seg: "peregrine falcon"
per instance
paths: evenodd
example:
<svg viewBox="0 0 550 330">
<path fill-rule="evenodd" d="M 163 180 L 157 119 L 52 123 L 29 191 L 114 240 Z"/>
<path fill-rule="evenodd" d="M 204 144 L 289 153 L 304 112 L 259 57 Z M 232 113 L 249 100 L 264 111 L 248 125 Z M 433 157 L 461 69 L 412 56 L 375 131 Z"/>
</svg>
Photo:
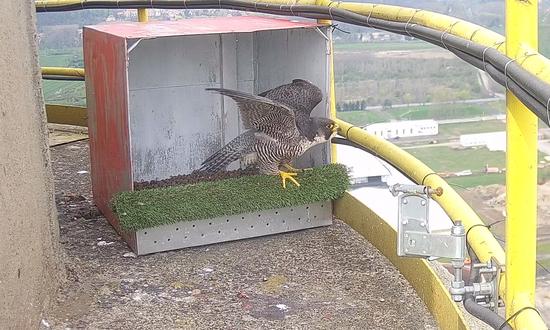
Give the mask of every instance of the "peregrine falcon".
<svg viewBox="0 0 550 330">
<path fill-rule="evenodd" d="M 281 175 L 283 188 L 286 188 L 286 178 L 299 186 L 299 183 L 293 178 L 298 172 L 290 165 L 291 161 L 303 154 L 306 150 L 315 145 L 329 140 L 337 132 L 337 125 L 330 119 L 319 117 L 310 117 L 311 110 L 322 100 L 322 93 L 318 88 L 305 80 L 296 79 L 290 84 L 284 85 L 262 93 L 257 96 L 239 91 L 217 88 L 206 89 L 232 98 L 238 105 L 244 125 L 248 130 L 231 141 L 220 150 L 204 161 L 200 170 L 210 172 L 216 172 L 224 169 L 232 162 L 241 158 L 246 166 L 257 162 L 261 174 Z M 285 167 L 289 172 L 280 169 Z"/>
</svg>

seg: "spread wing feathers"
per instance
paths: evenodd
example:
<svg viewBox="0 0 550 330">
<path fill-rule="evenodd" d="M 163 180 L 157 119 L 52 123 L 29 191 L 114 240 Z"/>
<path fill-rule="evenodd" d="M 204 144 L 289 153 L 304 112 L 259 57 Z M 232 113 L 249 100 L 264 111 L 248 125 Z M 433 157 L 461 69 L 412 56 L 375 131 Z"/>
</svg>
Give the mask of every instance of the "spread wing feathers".
<svg viewBox="0 0 550 330">
<path fill-rule="evenodd" d="M 274 101 L 279 102 L 309 117 L 313 109 L 322 101 L 323 93 L 317 86 L 303 79 L 294 79 L 291 83 L 279 86 L 263 92 L 257 95 L 268 98 Z"/>
<path fill-rule="evenodd" d="M 217 92 L 221 94 L 232 98 L 238 105 L 242 118 L 243 123 L 246 128 L 251 128 L 264 133 L 274 138 L 291 138 L 299 135 L 295 120 L 294 111 L 282 103 L 277 102 L 264 97 L 233 90 L 218 88 L 207 88 L 207 90 Z"/>
<path fill-rule="evenodd" d="M 245 131 L 244 133 L 238 136 L 205 160 L 202 165 L 199 171 L 213 172 L 214 173 L 225 169 L 231 163 L 248 154 L 253 152 L 252 149 L 255 142 L 255 135 L 253 131 Z"/>
</svg>

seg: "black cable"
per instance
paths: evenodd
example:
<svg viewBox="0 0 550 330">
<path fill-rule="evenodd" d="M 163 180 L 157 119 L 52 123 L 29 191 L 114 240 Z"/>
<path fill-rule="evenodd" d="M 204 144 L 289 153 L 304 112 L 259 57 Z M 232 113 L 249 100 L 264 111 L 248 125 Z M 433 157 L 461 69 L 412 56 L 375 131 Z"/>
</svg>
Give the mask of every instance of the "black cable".
<svg viewBox="0 0 550 330">
<path fill-rule="evenodd" d="M 70 81 L 83 81 L 86 79 L 83 77 L 74 76 L 54 75 L 42 75 L 42 79 L 47 80 L 51 80 Z"/>
<path fill-rule="evenodd" d="M 510 316 L 498 329 L 499 330 L 505 329 L 507 327 L 505 326 L 510 326 L 509 322 L 519 315 L 522 312 L 529 309 L 533 310 L 538 313 L 540 317 L 541 316 L 540 312 L 535 308 L 530 306 L 527 306 L 522 308 Z"/>
<path fill-rule="evenodd" d="M 426 174 L 421 181 L 421 185 L 424 185 L 425 180 L 430 176 L 433 175 L 438 175 L 437 173 L 433 172 Z"/>
<path fill-rule="evenodd" d="M 383 20 L 362 15 L 343 9 L 331 7 L 304 5 L 284 5 L 236 0 L 215 0 L 211 1 L 197 0 L 187 0 L 183 1 L 171 0 L 120 0 L 116 5 L 109 1 L 88 0 L 80 3 L 56 6 L 49 6 L 45 5 L 36 7 L 38 12 L 66 11 L 90 8 L 127 8 L 131 9 L 144 8 L 150 8 L 173 9 L 177 8 L 190 9 L 227 9 L 259 12 L 278 15 L 295 16 L 318 19 L 329 19 L 357 25 L 376 28 L 400 34 L 413 36 L 449 50 L 459 57 L 471 64 L 486 71 L 498 82 L 506 87 L 532 110 L 543 122 L 550 125 L 547 108 L 548 100 L 550 100 L 550 85 L 523 69 L 517 62 L 512 60 L 495 49 L 475 43 L 470 40 L 455 36 L 447 32 L 442 32 L 422 25 Z M 506 70 L 506 78 L 503 77 Z"/>
</svg>

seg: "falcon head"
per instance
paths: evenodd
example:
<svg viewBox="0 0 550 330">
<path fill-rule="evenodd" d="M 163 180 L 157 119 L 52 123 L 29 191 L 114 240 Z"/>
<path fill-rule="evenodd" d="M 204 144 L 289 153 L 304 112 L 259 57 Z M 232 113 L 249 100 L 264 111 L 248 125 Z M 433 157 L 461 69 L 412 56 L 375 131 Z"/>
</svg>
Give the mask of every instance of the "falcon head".
<svg viewBox="0 0 550 330">
<path fill-rule="evenodd" d="M 336 134 L 338 129 L 338 125 L 332 120 L 327 118 L 317 117 L 312 117 L 312 125 L 315 129 L 315 134 L 314 141 L 318 143 L 328 141 Z"/>
</svg>

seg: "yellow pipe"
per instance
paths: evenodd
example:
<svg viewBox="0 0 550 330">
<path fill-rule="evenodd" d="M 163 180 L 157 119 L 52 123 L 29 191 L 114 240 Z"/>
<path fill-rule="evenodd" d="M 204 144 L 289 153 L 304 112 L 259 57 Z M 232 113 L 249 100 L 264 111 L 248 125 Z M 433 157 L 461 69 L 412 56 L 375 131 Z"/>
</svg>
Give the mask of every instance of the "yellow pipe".
<svg viewBox="0 0 550 330">
<path fill-rule="evenodd" d="M 424 10 L 387 5 L 364 3 L 340 2 L 334 2 L 327 0 L 296 0 L 291 2 L 296 5 L 314 5 L 321 1 L 323 6 L 330 6 L 334 8 L 342 8 L 360 14 L 376 18 L 417 24 L 436 29 L 440 31 L 445 31 L 456 36 L 471 40 L 482 45 L 493 47 L 504 53 L 505 51 L 505 40 L 504 36 L 475 24 L 453 17 Z M 521 66 L 544 81 L 550 83 L 550 60 L 539 54 L 527 45 L 522 44 L 517 52 L 520 54 L 534 54 L 528 57 L 518 62 Z M 80 4 L 81 0 L 37 0 L 35 3 L 36 8 L 55 8 L 56 6 L 72 4 Z M 275 4 L 288 4 L 288 0 L 262 0 L 263 2 Z M 116 0 L 111 1 L 116 4 Z"/>
<path fill-rule="evenodd" d="M 339 133 L 348 139 L 370 149 L 392 164 L 406 173 L 416 182 L 425 184 L 435 188 L 440 187 L 444 190 L 442 196 L 435 196 L 434 198 L 441 206 L 452 220 L 461 220 L 467 230 L 473 226 L 484 223 L 479 217 L 461 197 L 441 178 L 431 169 L 410 154 L 391 143 L 383 139 L 368 133 L 364 130 L 341 120 L 337 119 L 336 122 L 339 126 Z M 505 262 L 505 256 L 502 248 L 488 229 L 483 226 L 477 226 L 470 231 L 468 237 L 468 241 L 480 259 L 484 262 L 490 260 L 492 256 L 503 266 Z M 504 281 L 502 281 L 500 289 L 501 295 L 504 295 Z"/>
<path fill-rule="evenodd" d="M 432 28 L 441 31 L 445 31 L 453 35 L 470 40 L 483 45 L 495 48 L 504 54 L 506 49 L 504 36 L 475 24 L 453 17 L 424 10 L 387 5 L 363 3 L 334 2 L 332 6 L 352 11 L 356 13 L 376 18 L 394 21 L 407 22 Z M 526 44 L 522 44 L 517 50 L 517 54 L 534 54 L 519 62 L 525 69 L 545 81 L 550 83 L 550 60 L 536 52 L 536 50 Z"/>
<path fill-rule="evenodd" d="M 84 69 L 80 68 L 76 68 L 56 67 L 42 67 L 41 70 L 42 75 L 51 75 L 66 76 L 81 77 L 85 77 L 85 74 Z"/>
<path fill-rule="evenodd" d="M 458 305 L 452 299 L 448 290 L 428 261 L 417 258 L 408 258 L 398 257 L 396 253 L 397 235 L 396 230 L 381 218 L 367 206 L 349 193 L 345 193 L 342 197 L 334 201 L 333 210 L 335 217 L 343 221 L 366 239 L 394 264 L 411 285 L 422 300 L 436 321 L 440 329 L 467 330 L 468 326 Z"/>
<path fill-rule="evenodd" d="M 143 8 L 139 8 L 141 9 L 138 9 L 138 21 L 143 23 L 148 22 L 148 14 L 147 9 Z"/>
<path fill-rule="evenodd" d="M 506 316 L 509 317 L 519 310 L 527 306 L 535 307 L 537 216 L 537 145 L 538 120 L 511 92 L 507 91 L 506 96 L 507 119 L 506 124 L 507 131 L 506 174 L 506 273 Z M 522 56 L 520 48 L 523 44 L 533 49 L 538 49 L 538 1 L 529 1 L 506 0 L 506 54 L 511 58 L 517 58 Z M 543 322 L 535 322 L 536 311 L 529 309 L 524 311 L 512 320 L 515 329 L 547 329 Z"/>
</svg>

